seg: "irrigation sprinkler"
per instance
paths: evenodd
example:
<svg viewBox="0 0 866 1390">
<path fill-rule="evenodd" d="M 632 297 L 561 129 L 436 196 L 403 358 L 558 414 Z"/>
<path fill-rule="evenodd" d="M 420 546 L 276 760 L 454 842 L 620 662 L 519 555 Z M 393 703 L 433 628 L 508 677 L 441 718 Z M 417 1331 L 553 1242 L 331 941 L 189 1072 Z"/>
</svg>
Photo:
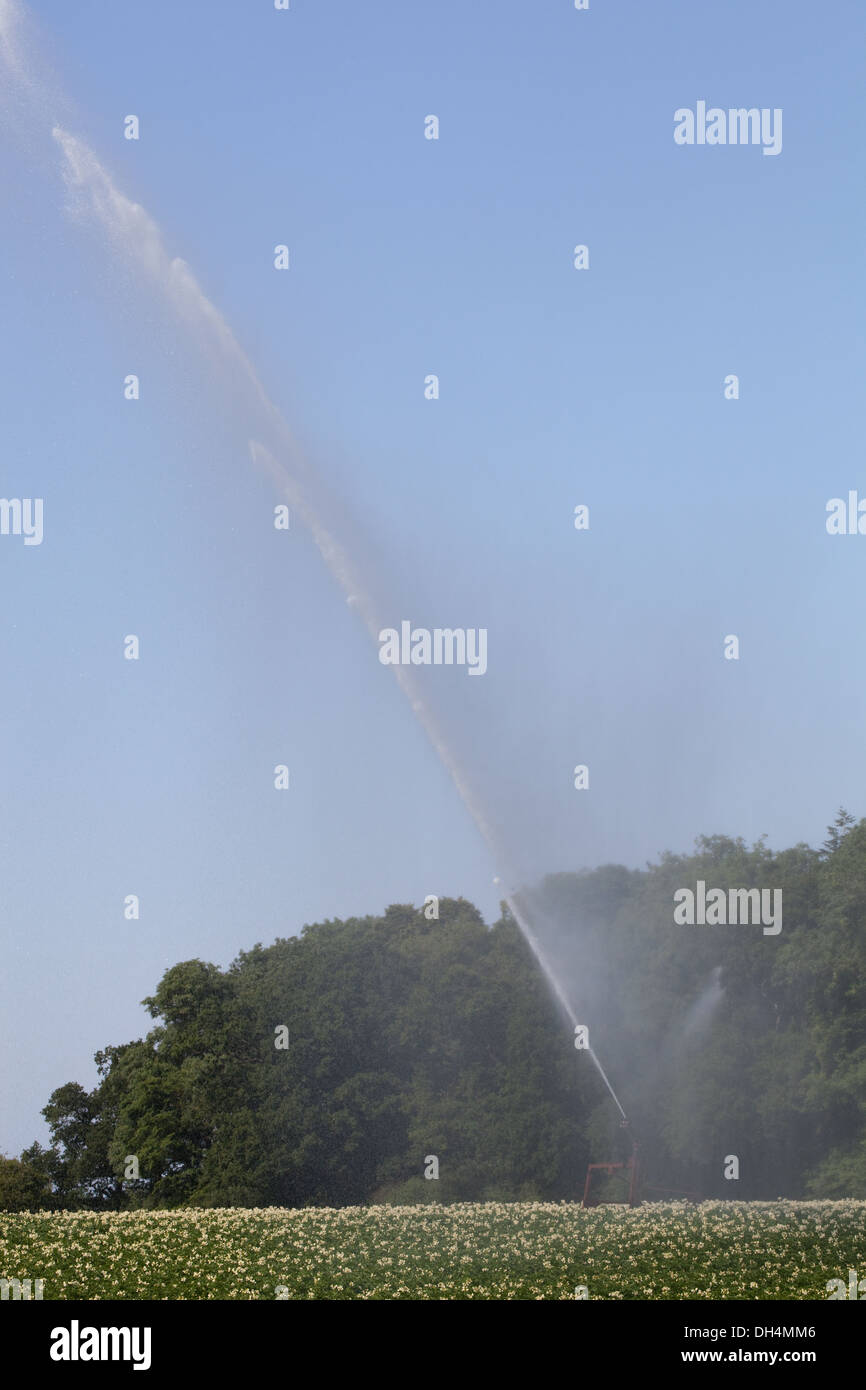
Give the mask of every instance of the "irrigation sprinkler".
<svg viewBox="0 0 866 1390">
<path fill-rule="evenodd" d="M 638 1144 L 632 1135 L 632 1152 L 629 1160 L 593 1163 L 588 1164 L 581 1207 L 587 1208 L 607 1204 L 625 1204 L 631 1207 L 637 1207 L 641 1201 L 640 1169 Z M 616 1172 L 627 1172 L 629 1176 L 628 1196 L 625 1203 L 617 1203 L 608 1199 L 592 1198 L 593 1173 L 601 1172 L 608 1176 Z M 629 1123 L 626 1118 L 622 1123 L 622 1128 L 629 1129 Z"/>
</svg>

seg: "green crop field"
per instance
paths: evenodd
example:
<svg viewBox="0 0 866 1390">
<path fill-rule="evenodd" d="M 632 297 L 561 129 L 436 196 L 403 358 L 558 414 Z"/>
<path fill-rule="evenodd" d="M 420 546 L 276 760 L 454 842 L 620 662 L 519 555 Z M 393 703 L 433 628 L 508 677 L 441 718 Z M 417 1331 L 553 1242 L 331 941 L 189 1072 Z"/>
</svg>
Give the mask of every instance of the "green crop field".
<svg viewBox="0 0 866 1390">
<path fill-rule="evenodd" d="M 586 1211 L 573 1204 L 511 1203 L 289 1209 L 193 1209 L 96 1214 L 91 1212 L 0 1214 L 0 1278 L 43 1279 L 43 1299 L 216 1300 L 287 1299 L 572 1300 L 582 1285 L 593 1300 L 827 1300 L 829 1280 L 848 1280 L 851 1268 L 866 1278 L 866 1201 L 836 1201 L 723 1202 L 650 1204 L 634 1210 L 611 1206 Z"/>
</svg>

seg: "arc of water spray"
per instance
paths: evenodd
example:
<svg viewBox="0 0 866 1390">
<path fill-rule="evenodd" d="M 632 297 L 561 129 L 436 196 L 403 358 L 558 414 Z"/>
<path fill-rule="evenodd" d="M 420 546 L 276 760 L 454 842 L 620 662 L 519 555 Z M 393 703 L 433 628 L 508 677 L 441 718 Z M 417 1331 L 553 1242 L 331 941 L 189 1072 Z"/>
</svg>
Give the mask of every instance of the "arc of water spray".
<svg viewBox="0 0 866 1390">
<path fill-rule="evenodd" d="M 384 625 L 358 562 L 323 519 L 322 506 L 315 503 L 316 481 L 297 449 L 286 422 L 268 396 L 257 374 L 219 310 L 205 295 L 186 262 L 167 254 L 159 227 L 143 207 L 123 195 L 88 145 L 57 124 L 50 131 L 61 151 L 63 177 L 75 209 L 94 217 L 115 253 L 122 259 L 136 258 L 139 270 L 156 286 L 203 351 L 229 373 L 236 405 L 246 396 L 245 408 L 251 425 L 250 452 L 253 462 L 270 474 L 276 486 L 304 522 L 331 573 L 375 642 Z M 506 857 L 463 768 L 447 741 L 410 668 L 392 666 L 396 679 L 496 862 L 504 868 Z M 8 82 L 32 108 L 33 118 L 44 118 L 47 90 L 28 74 L 19 37 L 21 10 L 12 0 L 0 0 L 0 54 Z M 513 893 L 504 898 L 558 1002 L 575 1026 L 575 1013 Z M 628 1119 L 593 1049 L 589 1053 L 624 1120 Z"/>
<path fill-rule="evenodd" d="M 516 893 L 508 894 L 505 899 L 523 934 L 531 948 L 554 995 L 575 1028 L 578 1026 L 576 1015 L 570 1002 L 565 994 L 557 977 L 551 968 L 541 948 L 534 931 L 521 910 L 516 899 Z M 616 1106 L 625 1124 L 629 1124 L 628 1118 L 594 1050 L 591 1045 L 583 1049 L 588 1052 Z"/>
<path fill-rule="evenodd" d="M 298 511 L 311 533 L 330 570 L 357 609 L 372 638 L 376 641 L 382 626 L 352 561 L 344 549 L 325 528 L 303 494 L 284 469 L 262 445 L 251 441 L 251 453 L 255 461 L 266 468 L 278 486 Z M 494 833 L 457 760 L 440 730 L 429 706 L 422 698 L 409 669 L 395 665 L 394 670 L 399 684 L 441 761 L 450 774 L 460 796 L 496 861 L 501 862 L 502 856 Z M 575 1012 L 547 958 L 530 923 L 518 903 L 516 891 L 511 891 L 504 899 L 524 936 L 553 994 L 575 1028 L 577 1023 Z M 588 1052 L 625 1123 L 628 1118 L 593 1048 L 589 1046 Z"/>
<path fill-rule="evenodd" d="M 620 1113 L 625 1124 L 629 1124 L 628 1117 L 617 1096 L 597 1056 L 591 1046 L 588 1049 L 593 1061 L 601 1076 L 604 1083 Z"/>
<path fill-rule="evenodd" d="M 77 210 L 85 209 L 98 221 L 112 246 L 123 256 L 135 255 L 140 269 L 161 289 L 172 309 L 205 349 L 230 371 L 236 394 L 246 393 L 246 410 L 258 437 L 250 437 L 249 448 L 253 462 L 270 475 L 277 488 L 304 522 L 329 570 L 376 643 L 384 624 L 358 561 L 334 533 L 314 499 L 316 481 L 300 456 L 285 420 L 268 397 L 252 365 L 217 308 L 205 296 L 187 263 L 167 254 L 158 226 L 142 207 L 123 196 L 93 152 L 81 140 L 57 126 L 51 131 L 63 154 L 65 182 Z M 496 861 L 502 863 L 502 855 L 492 828 L 465 773 L 449 745 L 410 667 L 392 666 L 396 679 Z"/>
</svg>

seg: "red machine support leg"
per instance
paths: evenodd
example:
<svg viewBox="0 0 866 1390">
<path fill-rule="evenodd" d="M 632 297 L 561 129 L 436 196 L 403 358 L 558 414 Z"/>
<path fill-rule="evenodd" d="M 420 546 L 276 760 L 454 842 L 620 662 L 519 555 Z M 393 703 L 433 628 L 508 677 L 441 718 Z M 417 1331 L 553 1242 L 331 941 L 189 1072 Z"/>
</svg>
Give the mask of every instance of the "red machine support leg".
<svg viewBox="0 0 866 1390">
<path fill-rule="evenodd" d="M 583 1208 L 604 1204 L 626 1204 L 609 1202 L 592 1202 L 591 1197 L 592 1174 L 600 1170 L 608 1176 L 617 1171 L 629 1171 L 629 1184 L 627 1205 L 634 1208 L 641 1204 L 638 1144 L 633 1140 L 631 1159 L 624 1162 L 596 1163 L 588 1165 L 582 1203 Z"/>
</svg>

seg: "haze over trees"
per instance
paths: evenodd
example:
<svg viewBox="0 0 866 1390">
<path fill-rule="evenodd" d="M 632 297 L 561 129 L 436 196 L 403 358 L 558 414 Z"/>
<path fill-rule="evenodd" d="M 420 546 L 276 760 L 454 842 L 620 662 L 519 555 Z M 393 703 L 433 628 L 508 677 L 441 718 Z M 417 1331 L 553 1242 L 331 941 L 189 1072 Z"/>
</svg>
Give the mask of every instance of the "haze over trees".
<svg viewBox="0 0 866 1390">
<path fill-rule="evenodd" d="M 587 1161 L 628 1156 L 629 1136 L 589 1057 L 579 1051 L 508 908 L 490 928 L 466 900 L 441 898 L 438 921 L 411 905 L 391 905 L 383 915 L 309 925 L 298 935 L 243 951 L 226 971 L 196 959 L 169 968 L 146 1006 L 156 1022 L 147 1037 L 97 1053 L 99 1082 L 90 1093 L 72 1080 L 54 1091 L 45 1109 L 52 1144 L 34 1144 L 17 1159 L 0 1159 L 0 1209 L 330 1204 L 429 1201 L 580 1198 Z M 690 856 L 667 854 L 641 872 L 615 866 L 549 876 L 533 893 L 539 934 L 631 1119 L 651 1182 L 729 1198 L 866 1197 L 866 824 L 841 811 L 819 851 L 802 844 L 777 853 L 724 836 L 701 837 Z M 673 923 L 674 892 L 701 879 L 711 888 L 782 888 L 784 928 L 772 937 L 758 925 L 688 926 Z M 739 1179 L 723 1177 L 730 1155 L 739 1158 Z M 430 1155 L 438 1157 L 439 1179 L 423 1178 Z"/>
</svg>

